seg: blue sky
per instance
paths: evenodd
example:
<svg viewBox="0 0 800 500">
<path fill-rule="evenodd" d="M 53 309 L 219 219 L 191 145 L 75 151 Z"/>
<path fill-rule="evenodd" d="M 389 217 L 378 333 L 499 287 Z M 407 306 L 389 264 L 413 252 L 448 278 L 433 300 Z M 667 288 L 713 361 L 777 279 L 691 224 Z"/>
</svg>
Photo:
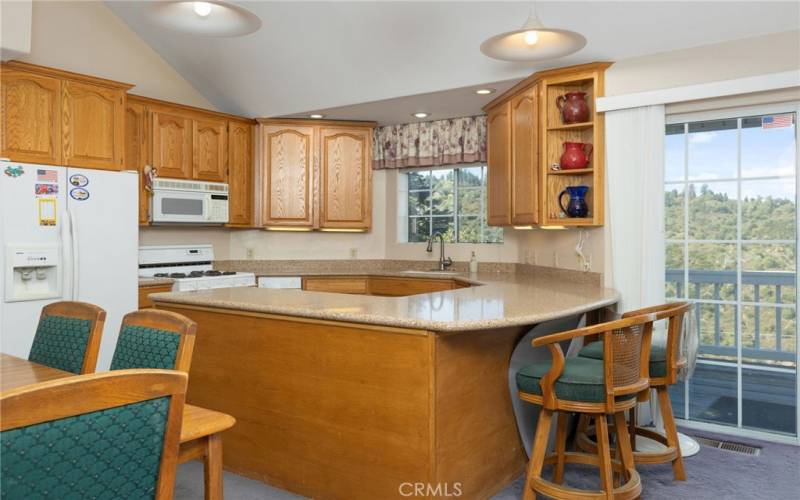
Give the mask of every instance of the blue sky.
<svg viewBox="0 0 800 500">
<path fill-rule="evenodd" d="M 742 178 L 757 177 L 778 176 L 783 178 L 776 180 L 742 181 L 743 196 L 750 197 L 759 195 L 795 199 L 796 146 L 795 141 L 795 126 L 774 129 L 748 128 L 741 129 Z M 688 139 L 689 180 L 699 180 L 698 184 L 708 184 L 710 188 L 716 192 L 726 192 L 732 197 L 736 197 L 736 182 L 712 182 L 716 179 L 736 178 L 737 174 L 737 130 L 719 130 L 690 133 Z M 681 134 L 665 136 L 665 167 L 666 181 L 684 181 L 684 158 L 685 136 Z"/>
</svg>

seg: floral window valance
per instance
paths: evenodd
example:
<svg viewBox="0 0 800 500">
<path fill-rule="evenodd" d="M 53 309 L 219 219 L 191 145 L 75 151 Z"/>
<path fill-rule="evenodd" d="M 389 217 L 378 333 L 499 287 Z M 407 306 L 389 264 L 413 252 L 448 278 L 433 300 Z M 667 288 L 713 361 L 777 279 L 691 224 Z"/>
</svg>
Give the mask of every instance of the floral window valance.
<svg viewBox="0 0 800 500">
<path fill-rule="evenodd" d="M 486 116 L 474 116 L 452 119 L 376 127 L 373 137 L 373 169 L 411 168 L 481 162 L 486 160 Z"/>
</svg>

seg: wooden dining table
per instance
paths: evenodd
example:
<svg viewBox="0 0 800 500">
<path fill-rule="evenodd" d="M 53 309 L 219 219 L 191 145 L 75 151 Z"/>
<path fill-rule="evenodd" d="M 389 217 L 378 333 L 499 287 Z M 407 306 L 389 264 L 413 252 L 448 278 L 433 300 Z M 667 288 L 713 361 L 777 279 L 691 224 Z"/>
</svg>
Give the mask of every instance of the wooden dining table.
<svg viewBox="0 0 800 500">
<path fill-rule="evenodd" d="M 223 496 L 223 466 L 221 433 L 235 424 L 235 419 L 229 415 L 185 403 L 184 408 L 180 441 L 181 445 L 178 462 L 183 463 L 198 458 L 204 458 L 204 482 L 205 500 L 221 500 Z M 75 374 L 36 363 L 0 352 L 0 396 L 6 391 L 15 388 L 75 376 Z"/>
</svg>

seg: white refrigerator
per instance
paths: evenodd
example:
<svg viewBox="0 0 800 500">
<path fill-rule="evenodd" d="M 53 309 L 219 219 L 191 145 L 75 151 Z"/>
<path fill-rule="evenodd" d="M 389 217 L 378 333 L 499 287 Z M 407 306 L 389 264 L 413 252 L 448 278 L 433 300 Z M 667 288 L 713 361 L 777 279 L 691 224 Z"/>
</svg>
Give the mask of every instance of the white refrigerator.
<svg viewBox="0 0 800 500">
<path fill-rule="evenodd" d="M 138 309 L 138 174 L 132 171 L 119 172 L 21 163 L 2 160 L 0 166 L 0 281 L 3 287 L 0 305 L 0 352 L 27 358 L 31 347 L 42 307 L 58 300 L 74 300 L 96 304 L 107 312 L 97 366 L 98 372 L 109 368 L 123 315 Z"/>
</svg>

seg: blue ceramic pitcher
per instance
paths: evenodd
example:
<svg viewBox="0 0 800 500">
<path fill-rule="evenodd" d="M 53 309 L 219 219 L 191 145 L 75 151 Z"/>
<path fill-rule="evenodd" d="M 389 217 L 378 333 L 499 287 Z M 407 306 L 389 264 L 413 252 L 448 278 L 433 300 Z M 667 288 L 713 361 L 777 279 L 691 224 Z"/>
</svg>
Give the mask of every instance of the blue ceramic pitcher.
<svg viewBox="0 0 800 500">
<path fill-rule="evenodd" d="M 590 187 L 583 185 L 580 186 L 568 186 L 560 193 L 558 199 L 560 207 L 567 216 L 573 218 L 580 218 L 588 216 L 589 209 L 585 197 Z M 569 194 L 569 200 L 566 206 L 563 203 L 563 197 L 565 194 Z"/>
</svg>

